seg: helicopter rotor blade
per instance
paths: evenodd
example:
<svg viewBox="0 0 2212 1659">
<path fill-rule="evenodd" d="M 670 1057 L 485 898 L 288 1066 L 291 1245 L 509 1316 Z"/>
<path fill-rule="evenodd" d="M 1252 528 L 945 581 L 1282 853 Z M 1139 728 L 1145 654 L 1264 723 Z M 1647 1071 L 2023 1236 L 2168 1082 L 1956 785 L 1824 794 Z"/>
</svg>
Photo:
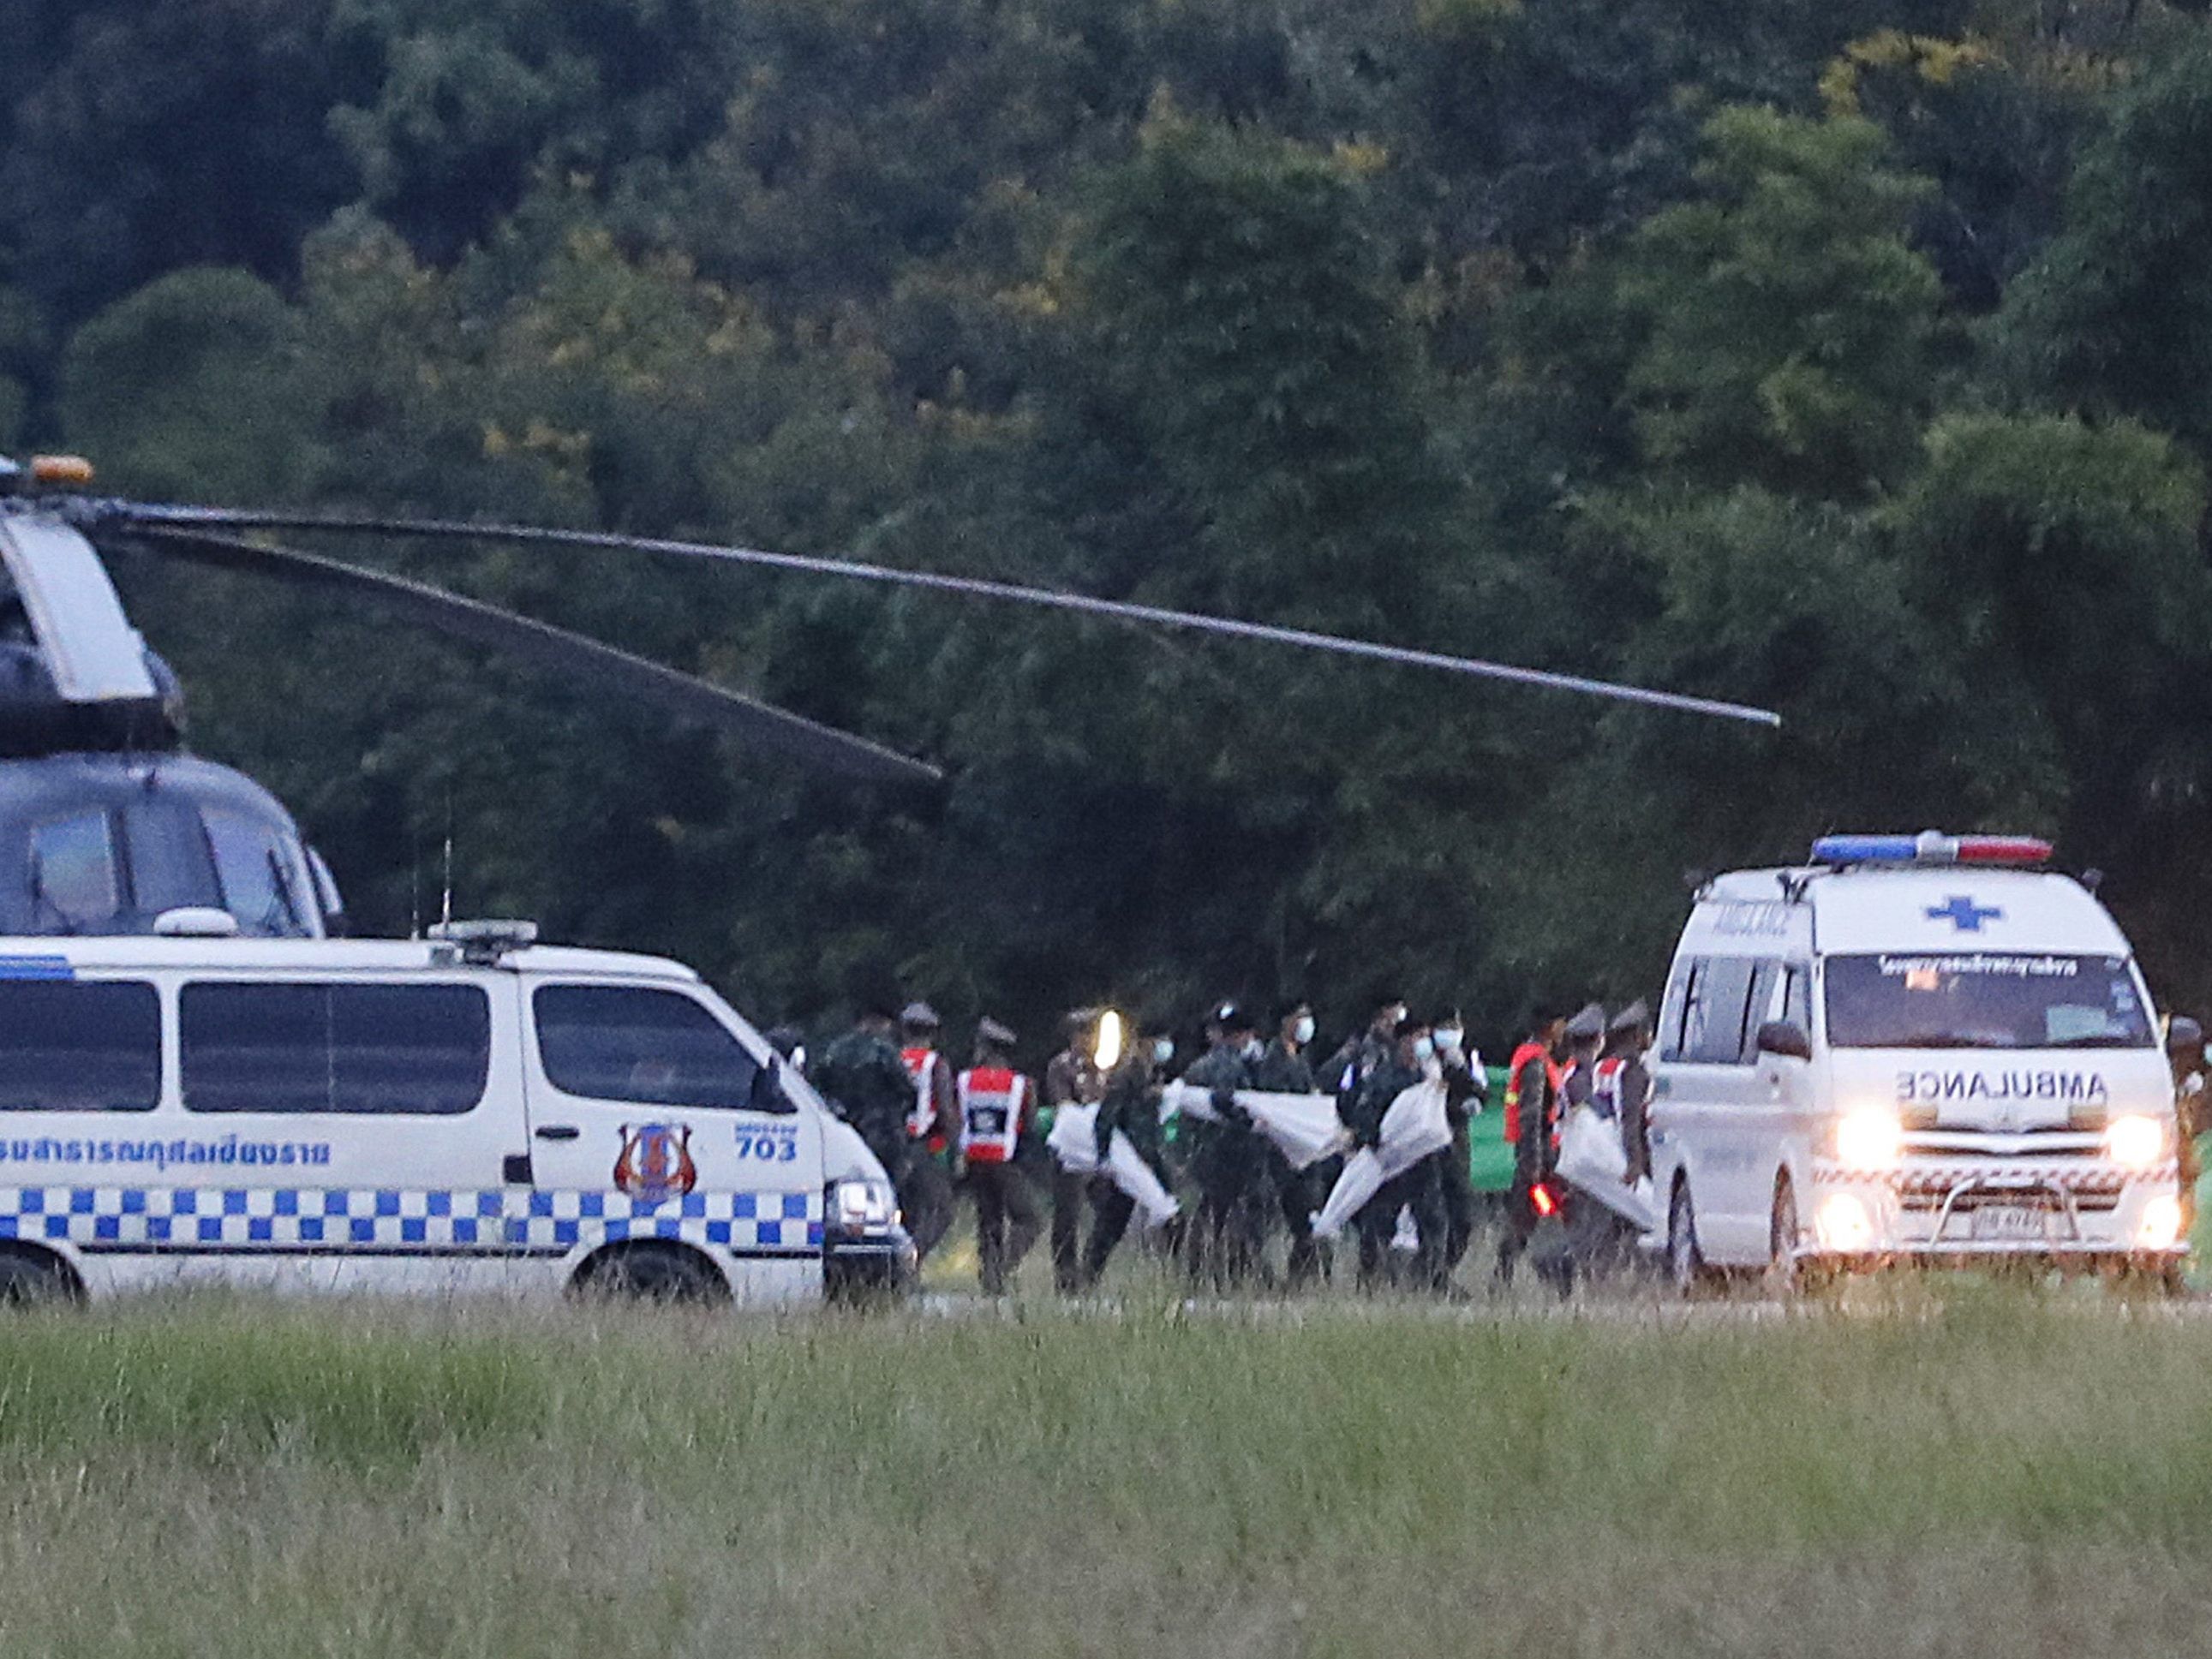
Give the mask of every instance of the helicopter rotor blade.
<svg viewBox="0 0 2212 1659">
<path fill-rule="evenodd" d="M 553 672 L 578 675 L 676 717 L 732 733 L 754 745 L 858 781 L 909 787 L 940 785 L 942 772 L 881 745 L 591 639 L 442 589 L 308 553 L 150 522 L 131 522 L 130 534 L 157 552 L 199 564 L 272 577 L 295 586 L 338 591 L 368 599 L 414 623 L 469 643 L 495 648 Z"/>
<path fill-rule="evenodd" d="M 422 519 L 368 519 L 308 514 L 246 512 L 229 509 L 125 504 L 113 508 L 123 522 L 148 527 L 172 526 L 380 535 L 657 553 L 1010 601 L 1131 623 L 1262 641 L 1574 693 L 1779 729 L 1783 718 L 1774 711 L 1744 704 L 1350 637 L 982 579 L 918 571 L 825 556 L 797 555 L 737 546 L 567 529 Z"/>
</svg>

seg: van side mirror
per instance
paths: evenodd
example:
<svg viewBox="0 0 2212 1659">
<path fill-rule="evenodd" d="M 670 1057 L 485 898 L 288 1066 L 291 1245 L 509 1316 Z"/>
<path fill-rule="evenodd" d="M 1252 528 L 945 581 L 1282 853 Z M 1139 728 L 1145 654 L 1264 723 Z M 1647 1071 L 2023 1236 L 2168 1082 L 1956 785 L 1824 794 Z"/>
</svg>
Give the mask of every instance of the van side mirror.
<svg viewBox="0 0 2212 1659">
<path fill-rule="evenodd" d="M 2195 1054 L 2204 1047 L 2204 1033 L 2199 1021 L 2185 1017 L 2176 1016 L 2169 1021 L 2166 1039 L 2166 1049 L 2169 1055 Z"/>
<path fill-rule="evenodd" d="M 1755 1040 L 1759 1053 L 1810 1061 L 1812 1056 L 1811 1041 L 1803 1029 L 1792 1021 L 1769 1021 L 1759 1027 Z"/>
<path fill-rule="evenodd" d="M 757 1067 L 748 1091 L 747 1109 L 768 1114 L 787 1115 L 797 1109 L 781 1082 L 781 1060 L 771 1059 L 770 1062 Z"/>
</svg>

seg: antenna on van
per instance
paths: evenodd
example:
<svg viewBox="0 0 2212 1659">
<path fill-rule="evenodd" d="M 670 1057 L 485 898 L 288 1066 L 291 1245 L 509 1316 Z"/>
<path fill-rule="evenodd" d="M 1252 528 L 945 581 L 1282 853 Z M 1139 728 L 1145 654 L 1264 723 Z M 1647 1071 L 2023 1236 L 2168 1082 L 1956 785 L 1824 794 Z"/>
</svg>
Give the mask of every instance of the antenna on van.
<svg viewBox="0 0 2212 1659">
<path fill-rule="evenodd" d="M 410 940 L 420 940 L 422 937 L 420 898 L 420 842 L 414 842 L 410 849 Z"/>
<path fill-rule="evenodd" d="M 443 927 L 450 928 L 453 921 L 453 839 L 450 828 L 444 842 L 443 855 L 444 859 L 443 885 L 441 922 Z"/>
</svg>

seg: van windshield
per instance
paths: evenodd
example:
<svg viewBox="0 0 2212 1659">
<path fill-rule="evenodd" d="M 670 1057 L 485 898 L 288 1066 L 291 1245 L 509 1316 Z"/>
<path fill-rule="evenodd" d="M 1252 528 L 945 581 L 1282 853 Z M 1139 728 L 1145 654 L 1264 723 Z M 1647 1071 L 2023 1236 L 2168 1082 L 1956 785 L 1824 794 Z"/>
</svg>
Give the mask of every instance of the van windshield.
<svg viewBox="0 0 2212 1659">
<path fill-rule="evenodd" d="M 1834 1048 L 2034 1049 L 2149 1047 L 2154 1042 L 2151 1024 L 2124 957 L 1976 953 L 1951 955 L 1888 954 L 1831 957 L 1825 966 L 1828 1039 Z"/>
</svg>

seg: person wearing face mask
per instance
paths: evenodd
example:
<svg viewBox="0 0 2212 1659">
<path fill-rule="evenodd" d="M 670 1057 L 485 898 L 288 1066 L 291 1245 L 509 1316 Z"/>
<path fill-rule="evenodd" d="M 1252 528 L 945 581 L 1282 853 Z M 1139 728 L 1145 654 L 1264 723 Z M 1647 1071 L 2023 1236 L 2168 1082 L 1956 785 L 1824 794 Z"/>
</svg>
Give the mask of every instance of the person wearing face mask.
<svg viewBox="0 0 2212 1659">
<path fill-rule="evenodd" d="M 1413 1266 L 1413 1282 L 1421 1287 L 1442 1290 L 1448 1279 L 1443 1260 L 1449 1230 L 1443 1200 L 1441 1160 L 1447 1153 L 1431 1153 L 1382 1185 L 1353 1219 L 1358 1239 L 1358 1282 L 1363 1289 L 1376 1289 L 1386 1280 L 1392 1240 L 1401 1209 L 1411 1209 L 1419 1242 Z M 1382 1121 L 1399 1095 L 1439 1075 L 1435 1045 L 1427 1021 L 1408 1016 L 1396 1024 L 1392 1054 L 1362 1083 L 1346 1125 L 1357 1148 L 1373 1149 L 1380 1145 Z"/>
<path fill-rule="evenodd" d="M 1326 1245 L 1311 1237 L 1310 1218 L 1334 1183 L 1341 1160 L 1327 1158 L 1304 1170 L 1297 1169 L 1279 1150 L 1270 1145 L 1263 1149 L 1268 1172 L 1288 1233 L 1287 1283 L 1293 1290 L 1310 1284 L 1327 1269 Z M 1316 1092 L 1315 1075 L 1305 1056 L 1316 1034 L 1316 1020 L 1310 1003 L 1299 999 L 1278 1010 L 1276 1034 L 1257 1065 L 1255 1087 L 1262 1092 L 1310 1095 Z"/>
<path fill-rule="evenodd" d="M 1190 1146 L 1189 1168 L 1200 1191 L 1188 1245 L 1190 1276 L 1222 1291 L 1244 1283 L 1262 1272 L 1267 1210 L 1272 1197 L 1266 1179 L 1272 1150 L 1234 1099 L 1235 1091 L 1255 1088 L 1256 1061 L 1263 1057 L 1254 1022 L 1233 1000 L 1218 1005 L 1207 1021 L 1208 1051 L 1186 1070 L 1183 1084 L 1211 1091 L 1215 1122 L 1186 1117 L 1183 1127 Z"/>
<path fill-rule="evenodd" d="M 1439 1156 L 1440 1200 L 1446 1225 L 1441 1272 L 1447 1282 L 1463 1258 L 1472 1241 L 1479 1205 L 1472 1175 L 1472 1117 L 1486 1103 L 1487 1081 L 1479 1054 L 1466 1044 L 1463 1021 L 1455 1009 L 1444 1012 L 1431 1024 L 1437 1058 L 1446 1090 L 1446 1115 L 1452 1132 L 1452 1145 Z"/>
<path fill-rule="evenodd" d="M 1164 1185 L 1170 1180 L 1164 1155 L 1160 1106 L 1162 1090 L 1176 1050 L 1172 1037 L 1132 1030 L 1127 1032 L 1124 1054 L 1105 1079 L 1097 1121 L 1097 1151 L 1103 1165 L 1116 1130 L 1121 1132 Z M 1137 1205 L 1130 1195 L 1103 1176 L 1093 1182 L 1091 1192 L 1091 1228 L 1081 1262 L 1080 1280 L 1085 1289 L 1095 1285 L 1126 1232 Z"/>
</svg>

